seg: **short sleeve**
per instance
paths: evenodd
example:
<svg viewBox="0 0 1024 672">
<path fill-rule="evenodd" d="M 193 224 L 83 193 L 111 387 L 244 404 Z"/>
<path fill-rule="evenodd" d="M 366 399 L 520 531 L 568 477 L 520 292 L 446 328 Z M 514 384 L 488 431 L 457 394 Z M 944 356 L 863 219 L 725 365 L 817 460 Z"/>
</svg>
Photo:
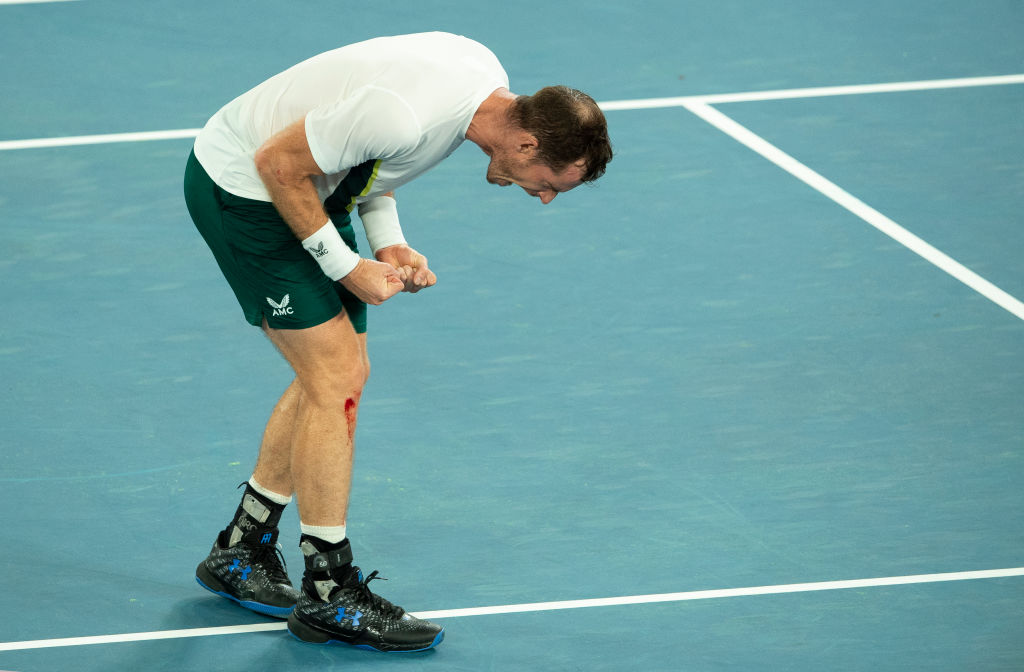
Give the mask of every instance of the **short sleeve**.
<svg viewBox="0 0 1024 672">
<path fill-rule="evenodd" d="M 344 99 L 313 108 L 305 117 L 305 134 L 314 159 L 325 175 L 339 173 L 372 159 L 386 159 L 396 157 L 415 149 L 421 137 L 421 128 L 415 113 L 404 99 L 390 90 L 374 86 L 364 86 Z"/>
</svg>

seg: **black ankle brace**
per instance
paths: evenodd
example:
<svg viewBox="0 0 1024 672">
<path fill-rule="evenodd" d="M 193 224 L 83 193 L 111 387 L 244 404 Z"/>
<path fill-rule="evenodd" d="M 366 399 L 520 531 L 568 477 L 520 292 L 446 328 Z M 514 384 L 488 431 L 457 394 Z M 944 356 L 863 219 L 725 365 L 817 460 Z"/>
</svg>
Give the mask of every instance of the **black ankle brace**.
<svg viewBox="0 0 1024 672">
<path fill-rule="evenodd" d="M 318 538 L 303 534 L 300 539 L 300 547 L 304 556 L 306 570 L 303 579 L 304 588 L 308 584 L 307 593 L 318 595 L 322 601 L 329 601 L 330 596 L 335 589 L 346 584 L 352 572 L 353 555 L 348 538 L 337 544 L 331 544 Z"/>
<path fill-rule="evenodd" d="M 303 534 L 300 538 L 300 547 L 304 555 L 306 570 L 312 572 L 330 572 L 335 569 L 344 568 L 351 564 L 353 560 L 353 556 L 349 540 L 345 539 L 338 543 L 334 544 L 313 536 Z"/>
<path fill-rule="evenodd" d="M 247 483 L 243 483 L 246 487 L 240 503 L 232 521 L 225 530 L 227 545 L 231 547 L 244 538 L 260 543 L 266 543 L 272 534 L 276 539 L 276 531 L 285 506 L 274 502 L 259 494 Z"/>
</svg>

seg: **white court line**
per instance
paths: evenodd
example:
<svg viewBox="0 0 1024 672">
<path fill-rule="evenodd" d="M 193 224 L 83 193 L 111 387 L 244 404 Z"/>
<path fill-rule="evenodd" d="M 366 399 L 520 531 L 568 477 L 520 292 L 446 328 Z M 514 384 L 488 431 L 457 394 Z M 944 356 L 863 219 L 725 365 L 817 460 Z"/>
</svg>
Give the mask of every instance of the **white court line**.
<svg viewBox="0 0 1024 672">
<path fill-rule="evenodd" d="M 870 84 L 745 92 L 724 94 L 713 94 L 632 100 L 608 101 L 600 103 L 601 110 L 626 110 L 649 109 L 682 106 L 692 102 L 701 102 L 709 104 L 762 101 L 848 95 L 901 92 L 1017 84 L 1024 84 L 1024 74 L 948 79 L 928 80 Z"/>
<path fill-rule="evenodd" d="M 75 0 L 0 0 L 0 5 L 29 4 L 35 4 L 55 2 L 64 2 L 77 1 Z"/>
<path fill-rule="evenodd" d="M 471 616 L 492 615 L 583 608 L 674 602 L 821 591 L 1013 577 L 1024 576 L 1024 567 L 1013 568 L 832 581 L 748 587 L 620 597 L 533 603 L 419 612 L 413 614 L 418 617 L 435 620 Z M 10 642 L 0 642 L 0 651 L 7 651 L 129 642 L 284 630 L 287 624 L 280 622 L 94 636 Z"/>
<path fill-rule="evenodd" d="M 172 130 L 75 136 L 4 141 L 0 141 L 0 151 L 5 150 L 32 149 L 97 144 L 191 138 L 195 137 L 201 129 Z"/>
<path fill-rule="evenodd" d="M 821 193 L 939 268 L 1024 321 L 1024 303 L 988 281 L 852 195 L 722 113 L 703 102 L 689 101 L 682 106 Z"/>
<path fill-rule="evenodd" d="M 1024 73 L 1010 75 L 871 84 L 764 91 L 611 101 L 598 103 L 604 111 L 623 110 L 636 110 L 683 106 L 693 102 L 701 102 L 709 104 L 760 101 L 811 97 L 911 91 L 1016 84 L 1024 83 Z M 109 143 L 191 138 L 196 136 L 200 129 L 172 130 L 61 137 L 0 141 L 0 151 Z"/>
</svg>

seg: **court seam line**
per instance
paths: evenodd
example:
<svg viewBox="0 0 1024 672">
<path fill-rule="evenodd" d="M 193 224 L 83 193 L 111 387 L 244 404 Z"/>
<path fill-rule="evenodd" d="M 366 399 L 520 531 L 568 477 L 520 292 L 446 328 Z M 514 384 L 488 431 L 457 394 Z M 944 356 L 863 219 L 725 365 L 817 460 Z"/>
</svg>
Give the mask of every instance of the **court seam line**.
<svg viewBox="0 0 1024 672">
<path fill-rule="evenodd" d="M 684 107 L 690 103 L 716 104 L 844 95 L 856 95 L 1016 84 L 1024 84 L 1024 74 L 882 83 L 745 92 L 724 94 L 702 94 L 689 96 L 610 101 L 598 103 L 604 111 L 653 109 L 671 107 Z M 0 151 L 47 148 L 112 143 L 195 138 L 201 128 L 170 130 L 131 132 L 0 141 Z"/>
<path fill-rule="evenodd" d="M 474 616 L 522 613 L 569 609 L 618 606 L 785 594 L 862 588 L 883 587 L 1024 576 L 1024 567 L 899 576 L 720 589 L 606 598 L 585 599 L 418 612 L 410 612 L 417 617 L 429 619 L 442 619 Z M 283 622 L 262 623 L 160 631 L 8 642 L 0 642 L 0 652 L 21 650 L 197 637 L 284 630 L 288 626 Z"/>
<path fill-rule="evenodd" d="M 1020 319 L 1024 321 L 1024 303 L 901 226 L 891 219 L 772 144 L 705 102 L 689 101 L 682 106 L 703 120 L 798 179 L 946 273 Z"/>
</svg>

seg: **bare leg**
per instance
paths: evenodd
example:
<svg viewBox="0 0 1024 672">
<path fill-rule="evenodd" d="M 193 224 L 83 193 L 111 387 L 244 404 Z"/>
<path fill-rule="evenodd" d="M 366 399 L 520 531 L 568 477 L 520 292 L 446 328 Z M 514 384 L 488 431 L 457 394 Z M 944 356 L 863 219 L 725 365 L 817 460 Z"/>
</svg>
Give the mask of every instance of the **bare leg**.
<svg viewBox="0 0 1024 672">
<path fill-rule="evenodd" d="M 283 395 L 268 423 L 255 474 L 257 481 L 274 491 L 295 492 L 302 522 L 309 525 L 338 526 L 345 524 L 350 490 L 354 447 L 353 443 L 359 400 L 369 372 L 365 335 L 356 334 L 345 313 L 327 322 L 309 329 L 295 330 L 266 329 L 268 335 L 295 370 L 296 378 Z"/>
<path fill-rule="evenodd" d="M 369 372 L 365 338 L 356 334 L 345 314 L 329 322 L 309 329 L 290 331 L 266 331 L 296 372 L 297 399 L 291 436 L 291 474 L 302 524 L 323 527 L 337 527 L 345 524 L 352 476 L 353 443 L 359 400 Z M 443 627 L 415 618 L 369 592 L 366 585 L 375 573 L 364 579 L 355 569 L 349 541 L 329 542 L 311 534 L 300 544 L 306 560 L 315 559 L 303 574 L 302 591 L 288 620 L 289 631 L 299 639 L 311 642 L 343 641 L 380 650 L 421 650 L 435 646 L 444 638 Z M 287 391 L 280 404 L 282 421 L 287 417 L 289 396 Z M 281 445 L 269 440 L 264 446 Z"/>
<path fill-rule="evenodd" d="M 294 492 L 291 475 L 291 446 L 295 425 L 297 410 L 301 397 L 301 389 L 296 378 L 288 387 L 275 407 L 265 429 L 256 466 L 253 475 L 259 484 L 276 493 L 287 496 Z"/>
</svg>

